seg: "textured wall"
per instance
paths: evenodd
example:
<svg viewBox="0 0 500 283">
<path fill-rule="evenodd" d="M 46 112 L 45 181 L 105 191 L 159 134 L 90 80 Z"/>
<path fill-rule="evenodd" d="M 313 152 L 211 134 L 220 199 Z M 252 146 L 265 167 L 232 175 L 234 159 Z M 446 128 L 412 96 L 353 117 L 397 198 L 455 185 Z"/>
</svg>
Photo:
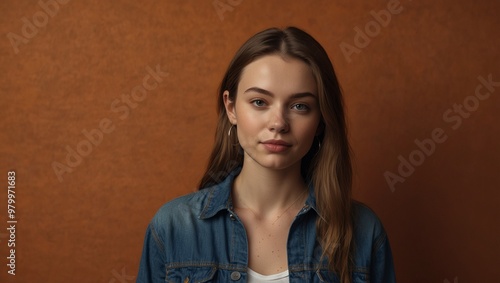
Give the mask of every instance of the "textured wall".
<svg viewBox="0 0 500 283">
<path fill-rule="evenodd" d="M 250 36 L 266 27 L 295 25 L 307 30 L 322 43 L 333 61 L 346 96 L 351 139 L 356 158 L 355 196 L 375 209 L 384 222 L 392 243 L 399 282 L 493 282 L 500 277 L 497 257 L 500 252 L 499 238 L 500 130 L 500 70 L 498 1 L 380 1 L 256 1 L 228 0 L 212 1 L 48 1 L 8 1 L 0 1 L 0 112 L 0 176 L 4 179 L 0 194 L 0 282 L 133 282 L 136 274 L 146 225 L 158 208 L 173 197 L 193 191 L 206 163 L 213 138 L 215 123 L 215 91 L 225 69 L 235 51 Z M 7 173 L 10 169 L 16 171 L 15 236 L 16 276 L 8 275 L 8 255 Z"/>
</svg>

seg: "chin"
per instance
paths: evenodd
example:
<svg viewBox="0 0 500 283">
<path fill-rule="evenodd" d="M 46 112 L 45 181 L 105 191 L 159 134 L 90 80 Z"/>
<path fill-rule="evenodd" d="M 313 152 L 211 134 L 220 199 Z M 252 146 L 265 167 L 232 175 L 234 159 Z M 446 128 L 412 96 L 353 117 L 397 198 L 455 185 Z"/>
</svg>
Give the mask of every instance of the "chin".
<svg viewBox="0 0 500 283">
<path fill-rule="evenodd" d="M 294 151 L 282 153 L 272 153 L 257 151 L 251 150 L 253 151 L 245 151 L 244 159 L 249 161 L 264 168 L 272 170 L 283 170 L 295 167 L 296 166 L 300 166 L 303 156 L 300 155 L 300 153 Z"/>
<path fill-rule="evenodd" d="M 273 156 L 275 157 L 269 157 L 262 160 L 254 159 L 255 162 L 261 166 L 267 169 L 274 170 L 284 170 L 295 167 L 298 163 L 300 167 L 300 159 L 298 160 L 290 160 L 289 158 L 285 158 L 277 156 Z"/>
</svg>

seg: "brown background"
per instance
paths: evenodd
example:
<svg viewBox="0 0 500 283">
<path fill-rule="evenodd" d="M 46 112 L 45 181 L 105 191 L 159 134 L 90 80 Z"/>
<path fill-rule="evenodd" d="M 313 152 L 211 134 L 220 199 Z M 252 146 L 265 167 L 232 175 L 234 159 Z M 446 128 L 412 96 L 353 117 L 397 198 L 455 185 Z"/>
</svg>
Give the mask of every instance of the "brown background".
<svg viewBox="0 0 500 283">
<path fill-rule="evenodd" d="M 254 33 L 268 27 L 295 25 L 308 31 L 322 43 L 333 61 L 345 93 L 352 145 L 355 153 L 356 175 L 355 196 L 369 205 L 379 214 L 388 232 L 394 253 L 398 282 L 496 282 L 500 276 L 498 255 L 500 251 L 499 199 L 500 86 L 455 129 L 442 117 L 445 112 L 474 93 L 480 75 L 500 82 L 499 51 L 500 1 L 401 1 L 402 10 L 362 49 L 347 60 L 339 46 L 342 42 L 354 45 L 355 27 L 363 28 L 374 18 L 369 12 L 386 9 L 388 1 L 229 1 L 234 7 L 219 17 L 211 1 L 72 1 L 59 5 L 59 10 L 36 35 L 19 45 L 17 55 L 7 36 L 10 32 L 22 36 L 23 16 L 33 23 L 33 16 L 43 23 L 42 7 L 35 1 L 9 1 L 0 1 L 0 67 L 1 75 L 0 172 L 2 187 L 0 191 L 0 282 L 135 282 L 146 226 L 158 208 L 166 201 L 194 190 L 205 166 L 212 143 L 215 124 L 215 92 L 224 71 L 237 48 Z M 406 158 L 417 148 L 413 140 L 430 138 L 434 128 L 441 128 L 447 137 L 403 183 L 397 183 L 392 193 L 383 175 L 386 170 L 397 173 L 400 155 Z M 52 167 L 53 162 L 66 163 L 66 145 L 74 149 L 85 138 L 81 131 L 95 129 L 104 118 L 111 120 L 114 127 L 71 173 L 65 173 L 59 181 Z M 112 102 L 142 83 L 148 65 L 154 69 L 157 65 L 170 74 L 123 119 L 110 109 Z M 7 171 L 12 169 L 17 173 L 16 276 L 7 275 L 6 190 Z"/>
</svg>

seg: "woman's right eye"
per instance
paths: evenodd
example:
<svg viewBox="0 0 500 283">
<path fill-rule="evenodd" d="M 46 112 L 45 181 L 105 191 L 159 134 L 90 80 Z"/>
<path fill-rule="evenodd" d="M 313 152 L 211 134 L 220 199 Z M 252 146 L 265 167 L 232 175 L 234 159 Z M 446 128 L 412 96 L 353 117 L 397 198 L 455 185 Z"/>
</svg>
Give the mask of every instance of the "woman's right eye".
<svg viewBox="0 0 500 283">
<path fill-rule="evenodd" d="M 263 107 L 265 104 L 263 100 L 260 100 L 256 99 L 258 100 L 253 100 L 251 103 L 256 106 L 259 107 Z"/>
</svg>

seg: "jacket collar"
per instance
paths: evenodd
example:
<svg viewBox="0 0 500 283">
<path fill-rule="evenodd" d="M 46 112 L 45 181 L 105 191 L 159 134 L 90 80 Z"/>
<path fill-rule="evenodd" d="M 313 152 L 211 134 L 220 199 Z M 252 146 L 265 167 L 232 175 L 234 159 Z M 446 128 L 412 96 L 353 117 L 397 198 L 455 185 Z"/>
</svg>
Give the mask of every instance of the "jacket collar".
<svg viewBox="0 0 500 283">
<path fill-rule="evenodd" d="M 232 210 L 232 206 L 231 191 L 232 185 L 235 178 L 241 171 L 241 166 L 228 173 L 230 174 L 221 182 L 203 190 L 208 190 L 205 202 L 206 202 L 199 216 L 200 219 L 204 219 L 212 217 L 222 210 Z"/>
<path fill-rule="evenodd" d="M 232 185 L 236 176 L 241 172 L 241 167 L 237 167 L 237 168 L 230 172 L 229 174 L 222 182 L 202 190 L 208 190 L 204 206 L 199 216 L 200 219 L 205 219 L 210 218 L 216 215 L 219 211 L 224 210 L 233 211 L 231 192 Z M 304 209 L 302 213 L 312 209 L 319 215 L 316 206 L 316 200 L 313 186 L 311 184 L 308 186 L 309 190 L 309 194 L 307 200 L 306 200 Z"/>
</svg>

